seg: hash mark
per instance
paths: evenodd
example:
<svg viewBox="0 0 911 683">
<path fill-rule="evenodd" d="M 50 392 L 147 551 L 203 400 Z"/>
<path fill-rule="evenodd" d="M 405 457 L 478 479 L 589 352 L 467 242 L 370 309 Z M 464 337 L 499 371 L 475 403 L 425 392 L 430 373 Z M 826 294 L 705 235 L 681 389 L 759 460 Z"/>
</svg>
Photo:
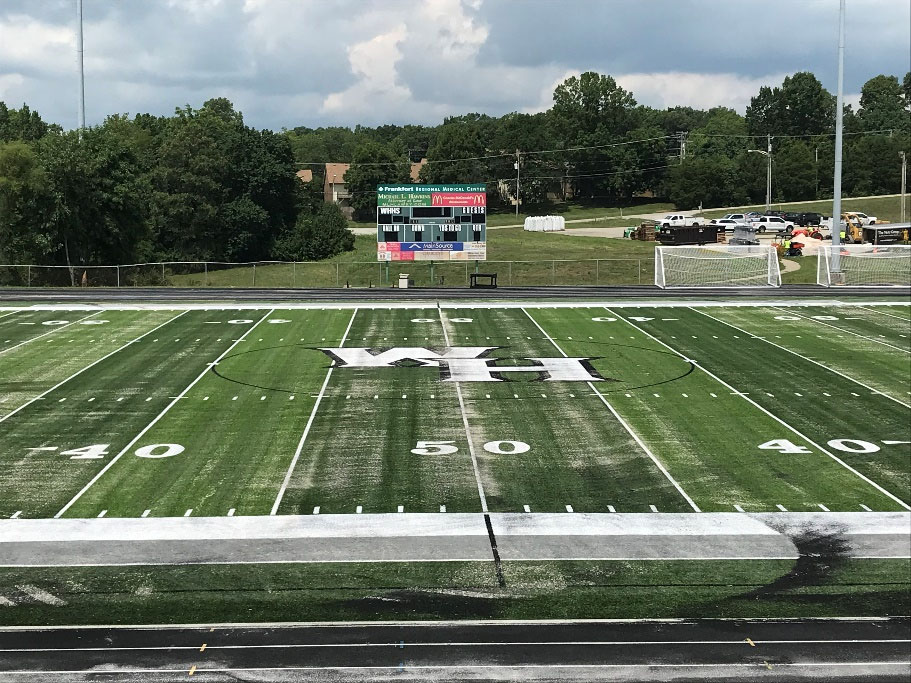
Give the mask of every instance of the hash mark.
<svg viewBox="0 0 911 683">
<path fill-rule="evenodd" d="M 397 512 L 399 513 L 403 513 L 404 511 L 404 507 L 403 505 L 399 505 L 398 507 L 397 505 Z"/>
<path fill-rule="evenodd" d="M 860 504 L 860 507 L 866 511 L 871 512 L 872 512 L 871 508 L 870 508 L 864 504 Z"/>
<path fill-rule="evenodd" d="M 744 511 L 744 509 L 739 505 L 735 504 L 734 507 L 737 512 L 743 513 Z"/>
<path fill-rule="evenodd" d="M 611 513 L 615 513 L 616 511 L 614 507 L 615 506 L 609 505 L 607 507 L 609 512 Z"/>
<path fill-rule="evenodd" d="M 787 510 L 783 505 L 779 504 L 776 505 L 776 506 L 779 510 L 783 512 L 787 512 Z"/>
<path fill-rule="evenodd" d="M 97 518 L 101 518 L 105 517 L 108 511 L 106 510 L 102 510 L 97 516 Z"/>
<path fill-rule="evenodd" d="M 710 396 L 714 397 L 712 398 L 717 398 L 718 396 L 714 393 L 710 392 Z"/>
<path fill-rule="evenodd" d="M 652 504 L 650 504 L 649 507 L 652 512 L 658 512 L 658 510 L 656 506 Z"/>
<path fill-rule="evenodd" d="M 525 513 L 531 513 L 530 506 L 526 504 L 527 505 L 523 505 L 523 509 Z"/>
<path fill-rule="evenodd" d="M 313 508 L 313 512 L 312 514 L 316 515 L 320 514 L 320 506 L 316 506 Z"/>
<path fill-rule="evenodd" d="M 232 517 L 235 515 L 236 509 L 234 508 L 230 508 L 227 514 L 227 516 Z"/>
<path fill-rule="evenodd" d="M 567 512 L 571 513 L 574 512 L 573 507 L 570 505 L 566 505 L 565 507 Z"/>
<path fill-rule="evenodd" d="M 440 505 L 440 511 L 441 513 L 445 513 L 446 511 L 446 506 L 444 505 Z"/>
<path fill-rule="evenodd" d="M 357 514 L 361 514 L 363 509 L 362 506 L 358 505 L 356 508 L 355 513 Z"/>
<path fill-rule="evenodd" d="M 192 515 L 193 509 L 189 509 L 184 513 L 184 517 L 189 517 Z"/>
<path fill-rule="evenodd" d="M 20 516 L 22 512 L 21 509 L 20 511 L 16 511 L 11 517 L 11 519 L 18 519 Z"/>
<path fill-rule="evenodd" d="M 830 509 L 823 504 L 819 503 L 821 504 L 817 504 L 819 508 L 825 512 L 830 512 Z"/>
<path fill-rule="evenodd" d="M 147 518 L 151 511 L 152 510 L 147 509 L 146 511 L 145 509 L 141 515 L 141 518 Z"/>
</svg>

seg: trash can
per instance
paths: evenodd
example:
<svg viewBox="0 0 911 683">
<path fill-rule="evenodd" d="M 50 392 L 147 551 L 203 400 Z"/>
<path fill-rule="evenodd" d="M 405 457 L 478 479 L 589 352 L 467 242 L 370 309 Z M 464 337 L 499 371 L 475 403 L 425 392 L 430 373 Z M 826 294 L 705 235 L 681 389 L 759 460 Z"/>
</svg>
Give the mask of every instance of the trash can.
<svg viewBox="0 0 911 683">
<path fill-rule="evenodd" d="M 409 286 L 409 274 L 405 273 L 399 273 L 398 288 L 403 289 L 407 289 Z"/>
</svg>

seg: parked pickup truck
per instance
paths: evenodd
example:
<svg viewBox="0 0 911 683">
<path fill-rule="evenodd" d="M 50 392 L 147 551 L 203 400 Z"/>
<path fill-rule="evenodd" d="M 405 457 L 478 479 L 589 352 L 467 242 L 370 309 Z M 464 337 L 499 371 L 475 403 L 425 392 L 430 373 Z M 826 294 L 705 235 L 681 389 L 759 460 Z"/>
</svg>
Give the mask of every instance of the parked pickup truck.
<svg viewBox="0 0 911 683">
<path fill-rule="evenodd" d="M 705 221 L 697 217 L 689 216 L 682 214 L 668 214 L 658 221 L 659 227 L 679 227 L 698 226 L 703 225 Z"/>
<path fill-rule="evenodd" d="M 764 215 L 753 221 L 752 225 L 756 230 L 760 234 L 768 232 L 789 233 L 794 229 L 794 223 L 777 216 Z"/>
</svg>

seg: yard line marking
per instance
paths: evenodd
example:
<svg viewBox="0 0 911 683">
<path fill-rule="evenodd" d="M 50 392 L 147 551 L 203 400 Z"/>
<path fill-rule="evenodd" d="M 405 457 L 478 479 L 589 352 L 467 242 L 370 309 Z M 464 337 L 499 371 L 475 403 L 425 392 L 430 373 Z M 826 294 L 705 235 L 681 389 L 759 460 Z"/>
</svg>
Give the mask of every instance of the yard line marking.
<svg viewBox="0 0 911 683">
<path fill-rule="evenodd" d="M 566 512 L 570 513 L 574 512 L 573 507 L 570 505 L 566 505 L 565 508 L 566 508 Z"/>
<path fill-rule="evenodd" d="M 147 518 L 149 515 L 151 511 L 152 510 L 147 509 L 146 511 L 145 509 L 141 515 L 141 518 Z"/>
<path fill-rule="evenodd" d="M 460 382 L 455 382 L 455 388 L 460 409 L 463 425 L 467 440 L 469 452 L 475 477 L 482 512 L 486 514 L 489 511 L 480 473 L 476 454 L 473 439 L 468 421 L 461 389 Z M 437 306 L 439 315 L 445 343 L 447 347 L 450 347 L 450 340 L 445 321 L 443 311 L 438 302 Z"/>
<path fill-rule="evenodd" d="M 652 504 L 650 504 L 649 507 L 652 512 L 658 512 L 658 510 L 656 506 Z"/>
<path fill-rule="evenodd" d="M 178 400 L 183 397 L 212 369 L 208 364 L 201 373 L 149 423 L 100 471 L 56 514 L 54 518 L 59 518 L 64 514 L 108 471 L 163 417 L 167 414 L 172 407 L 177 404 Z M 241 336 L 241 340 L 250 332 L 277 309 L 272 308 Z M 218 356 L 216 362 L 226 356 L 239 343 L 236 341 Z"/>
<path fill-rule="evenodd" d="M 530 506 L 526 504 L 527 505 L 523 505 L 523 511 L 526 513 L 531 513 Z"/>
<path fill-rule="evenodd" d="M 907 510 L 911 510 L 910 506 L 878 484 L 858 471 L 789 424 L 759 404 L 747 395 L 741 395 L 741 397 L 780 424 L 866 482 Z M 697 367 L 711 377 L 731 391 L 737 390 L 725 381 L 699 364 L 695 367 Z M 684 357 L 680 352 L 646 331 L 642 330 L 647 336 L 679 356 Z M 635 324 L 625 318 L 621 318 L 629 324 L 639 329 Z M 620 316 L 612 312 L 608 307 L 604 308 L 619 318 Z"/>
<path fill-rule="evenodd" d="M 883 440 L 882 443 L 886 445 L 892 445 L 911 444 L 911 441 L 893 440 Z"/>
<path fill-rule="evenodd" d="M 228 517 L 232 517 L 235 515 L 236 511 L 236 509 L 234 508 L 230 508 L 227 514 Z"/>
<path fill-rule="evenodd" d="M 867 308 L 863 306 L 854 305 L 855 308 L 881 314 L 889 317 L 901 320 L 905 322 L 911 322 L 911 318 L 899 316 L 879 310 L 875 308 Z"/>
<path fill-rule="evenodd" d="M 313 515 L 317 515 L 320 514 L 320 506 L 315 506 L 313 509 Z"/>
<path fill-rule="evenodd" d="M 183 516 L 185 517 L 189 517 L 192 515 L 193 509 L 187 509 Z"/>
<path fill-rule="evenodd" d="M 333 363 L 329 368 L 313 407 L 285 477 L 281 485 L 275 501 L 269 515 L 276 515 L 277 513 L 303 449 L 329 381 L 335 368 Z M 345 341 L 350 331 L 358 310 L 355 306 L 339 344 L 340 348 L 344 346 Z"/>
<path fill-rule="evenodd" d="M 787 512 L 787 510 L 784 506 L 780 504 L 776 504 L 776 506 L 779 510 L 783 512 Z"/>
<path fill-rule="evenodd" d="M 734 507 L 737 512 L 743 513 L 744 511 L 744 509 L 739 505 L 735 504 Z"/>
<path fill-rule="evenodd" d="M 825 512 L 830 512 L 830 509 L 823 504 L 819 503 L 820 504 L 817 504 L 819 508 Z"/>
<path fill-rule="evenodd" d="M 82 321 L 100 314 L 105 311 L 100 310 L 87 316 L 85 316 L 65 325 L 56 326 L 47 332 L 26 340 L 8 348 L 0 349 L 0 354 L 2 354 L 57 332 L 57 331 L 74 325 Z"/>
<path fill-rule="evenodd" d="M 143 338 L 189 312 L 185 310 L 167 321 L 143 334 L 79 370 L 68 377 L 11 412 L 4 416 L 0 417 L 0 423 L 8 419 L 37 400 L 42 399 L 50 393 L 77 376 L 96 365 Z"/>
<path fill-rule="evenodd" d="M 363 510 L 362 506 L 358 505 L 356 508 L 355 513 L 357 514 L 361 514 Z"/>
<path fill-rule="evenodd" d="M 446 505 L 440 505 L 440 511 L 441 513 L 445 513 L 446 511 Z"/>
<path fill-rule="evenodd" d="M 54 451 L 58 450 L 58 447 L 51 446 L 47 446 L 45 447 L 40 447 L 28 448 L 25 450 L 30 451 Z"/>
<path fill-rule="evenodd" d="M 97 516 L 97 518 L 101 518 L 105 517 L 108 511 L 105 509 L 106 510 L 102 510 Z"/>
<path fill-rule="evenodd" d="M 398 505 L 397 508 L 397 513 L 404 513 L 404 506 L 402 505 Z"/>
<path fill-rule="evenodd" d="M 14 519 L 18 519 L 20 516 L 22 512 L 21 509 L 20 511 L 17 511 L 9 518 Z"/>
<path fill-rule="evenodd" d="M 871 512 L 873 510 L 864 504 L 860 504 L 860 507 L 866 511 Z"/>
<path fill-rule="evenodd" d="M 609 513 L 615 513 L 616 511 L 614 507 L 615 506 L 609 505 L 607 506 Z"/>
<path fill-rule="evenodd" d="M 683 489 L 654 454 L 623 418 L 619 414 L 596 387 L 592 381 L 586 383 L 596 395 L 650 459 L 692 508 L 695 512 L 702 512 L 696 504 Z M 557 343 L 547 334 L 543 328 L 530 314 L 523 306 L 522 310 L 532 322 L 564 357 L 568 356 Z"/>
<path fill-rule="evenodd" d="M 911 354 L 911 350 L 892 345 L 886 342 L 878 340 L 868 336 L 838 327 L 829 323 L 806 316 L 802 315 L 798 311 L 786 310 L 775 306 L 771 306 L 772 310 L 777 310 L 788 314 L 795 315 L 806 320 L 826 326 L 854 336 L 863 338 L 899 351 L 906 353 Z"/>
</svg>

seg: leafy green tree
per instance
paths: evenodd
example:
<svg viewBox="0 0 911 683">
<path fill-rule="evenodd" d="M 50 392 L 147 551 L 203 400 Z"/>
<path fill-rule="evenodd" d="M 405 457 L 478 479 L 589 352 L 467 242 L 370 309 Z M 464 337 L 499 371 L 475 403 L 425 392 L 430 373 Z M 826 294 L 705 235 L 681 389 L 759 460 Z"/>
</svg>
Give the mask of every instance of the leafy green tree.
<svg viewBox="0 0 911 683">
<path fill-rule="evenodd" d="M 911 132 L 911 119 L 905 107 L 906 103 L 902 86 L 895 76 L 878 75 L 868 80 L 862 87 L 858 116 L 865 130 L 878 130 L 889 129 L 907 132 Z"/>
<path fill-rule="evenodd" d="M 749 133 L 753 135 L 777 134 L 798 135 L 815 135 L 831 131 L 834 126 L 835 99 L 811 72 L 799 72 L 785 78 L 781 87 L 770 88 L 766 86 L 761 87 L 758 95 L 753 98 L 746 112 L 746 120 Z"/>
<path fill-rule="evenodd" d="M 630 130 L 635 123 L 633 114 L 636 102 L 632 94 L 620 87 L 611 76 L 586 71 L 578 77 L 572 76 L 556 87 L 553 96 L 553 109 L 555 116 L 565 122 L 568 127 L 566 133 L 570 139 L 583 132 L 589 133 L 600 130 L 610 135 L 619 136 Z"/>
<path fill-rule="evenodd" d="M 33 111 L 25 104 L 19 109 L 9 109 L 4 103 L 0 101 L 0 141 L 20 140 L 29 142 L 38 140 L 50 132 L 58 132 L 62 130 L 59 125 L 45 123 L 37 111 Z"/>
<path fill-rule="evenodd" d="M 668 196 L 680 209 L 694 209 L 701 205 L 705 207 L 735 205 L 743 202 L 747 198 L 739 183 L 736 164 L 732 160 L 719 156 L 687 158 L 683 163 L 670 169 L 667 178 Z"/>
<path fill-rule="evenodd" d="M 49 204 L 47 190 L 47 178 L 33 149 L 25 143 L 17 141 L 8 143 L 0 143 L 0 262 L 9 264 L 43 262 L 45 255 L 52 249 L 52 239 L 47 230 L 47 220 Z"/>
<path fill-rule="evenodd" d="M 911 111 L 911 70 L 905 74 L 903 81 L 902 88 L 905 108 Z"/>
<path fill-rule="evenodd" d="M 276 242 L 275 254 L 279 259 L 295 261 L 318 261 L 354 249 L 354 236 L 347 226 L 347 222 L 338 205 L 327 201 L 316 214 L 310 215 L 302 214 L 295 225 L 284 232 Z"/>
<path fill-rule="evenodd" d="M 816 190 L 816 180 L 813 149 L 803 141 L 791 139 L 781 144 L 773 155 L 773 195 L 784 201 L 797 201 L 814 199 Z"/>
<path fill-rule="evenodd" d="M 367 141 L 360 144 L 355 151 L 351 164 L 345 175 L 345 182 L 351 194 L 350 204 L 354 209 L 354 218 L 361 221 L 376 220 L 376 186 L 385 183 L 411 183 L 410 164 L 407 158 L 398 154 L 388 145 L 379 142 Z"/>
<path fill-rule="evenodd" d="M 475 183 L 484 182 L 489 178 L 488 165 L 486 157 L 490 155 L 481 142 L 471 124 L 464 122 L 456 122 L 441 126 L 435 143 L 428 151 L 428 162 L 421 170 L 421 181 L 434 184 L 447 183 Z"/>
</svg>

